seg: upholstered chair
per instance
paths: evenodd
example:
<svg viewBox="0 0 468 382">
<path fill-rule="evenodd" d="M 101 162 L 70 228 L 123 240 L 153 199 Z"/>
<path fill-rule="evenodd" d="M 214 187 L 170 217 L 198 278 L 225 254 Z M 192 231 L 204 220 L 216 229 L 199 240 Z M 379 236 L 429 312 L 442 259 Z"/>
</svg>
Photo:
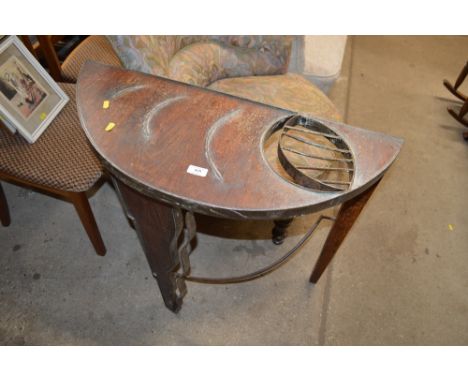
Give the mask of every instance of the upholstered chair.
<svg viewBox="0 0 468 382">
<path fill-rule="evenodd" d="M 106 249 L 88 201 L 89 192 L 103 175 L 102 166 L 92 149 L 80 125 L 77 110 L 75 95 L 75 84 L 58 84 L 68 96 L 70 100 L 35 143 L 30 144 L 18 134 L 12 134 L 4 127 L 0 126 L 0 181 L 10 182 L 20 186 L 34 188 L 68 201 L 73 204 L 85 230 L 97 254 L 104 256 Z M 4 226 L 10 225 L 10 215 L 6 198 L 0 182 L 0 223 Z"/>
<path fill-rule="evenodd" d="M 82 64 L 88 59 L 140 71 L 204 87 L 299 112 L 336 120 L 341 118 L 333 103 L 313 84 L 298 74 L 288 73 L 288 67 L 291 53 L 292 37 L 288 36 L 107 36 L 90 36 L 75 49 L 62 65 L 63 76 L 67 81 L 76 82 Z"/>
</svg>

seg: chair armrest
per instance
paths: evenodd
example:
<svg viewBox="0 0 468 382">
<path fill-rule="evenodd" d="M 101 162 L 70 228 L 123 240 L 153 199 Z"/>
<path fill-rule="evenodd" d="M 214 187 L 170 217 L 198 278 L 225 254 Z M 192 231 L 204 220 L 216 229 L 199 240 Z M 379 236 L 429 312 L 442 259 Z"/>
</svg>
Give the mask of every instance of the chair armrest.
<svg viewBox="0 0 468 382">
<path fill-rule="evenodd" d="M 89 36 L 75 48 L 62 64 L 62 75 L 65 81 L 74 83 L 77 81 L 78 75 L 83 64 L 88 60 L 100 62 L 105 64 L 122 67 L 122 65 L 112 46 L 105 36 L 99 35 Z"/>
</svg>

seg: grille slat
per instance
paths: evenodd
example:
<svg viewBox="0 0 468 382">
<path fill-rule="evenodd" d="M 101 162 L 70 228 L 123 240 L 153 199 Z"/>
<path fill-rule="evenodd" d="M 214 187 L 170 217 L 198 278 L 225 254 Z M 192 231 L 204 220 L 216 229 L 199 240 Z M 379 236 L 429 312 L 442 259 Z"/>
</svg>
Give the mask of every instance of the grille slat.
<svg viewBox="0 0 468 382">
<path fill-rule="evenodd" d="M 316 131 L 311 130 L 299 129 L 299 128 L 286 125 L 284 128 L 285 131 L 289 130 L 296 131 L 304 133 L 322 136 L 329 138 L 340 139 L 342 140 L 343 139 L 339 136 L 331 134 L 323 133 Z"/>
<path fill-rule="evenodd" d="M 352 162 L 354 161 L 351 159 L 346 159 L 332 158 L 319 156 L 306 153 L 300 152 L 294 149 L 292 149 L 288 147 L 282 147 L 282 149 L 299 155 L 315 159 L 330 161 L 349 162 L 347 163 Z"/>
<path fill-rule="evenodd" d="M 289 134 L 285 132 L 283 135 L 285 137 L 291 138 L 306 144 L 330 151 L 335 151 L 348 154 L 350 153 L 350 151 L 341 149 L 328 147 L 309 140 L 299 137 Z"/>
<path fill-rule="evenodd" d="M 299 116 L 295 116 L 288 120 L 284 126 L 278 142 L 278 158 L 284 169 L 296 184 L 318 191 L 334 191 L 341 192 L 345 191 L 351 186 L 355 172 L 352 152 L 345 140 L 333 130 L 325 124 L 320 122 Z"/>
<path fill-rule="evenodd" d="M 339 171 L 352 172 L 355 170 L 353 169 L 345 168 L 341 168 L 323 167 L 305 166 L 297 166 L 297 169 L 304 170 L 308 170 L 327 171 Z"/>
</svg>

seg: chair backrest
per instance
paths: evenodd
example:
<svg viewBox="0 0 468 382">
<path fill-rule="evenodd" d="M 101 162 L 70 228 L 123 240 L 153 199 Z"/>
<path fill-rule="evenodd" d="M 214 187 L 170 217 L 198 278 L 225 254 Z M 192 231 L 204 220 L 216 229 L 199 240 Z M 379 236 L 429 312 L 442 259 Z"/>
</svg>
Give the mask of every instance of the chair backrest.
<svg viewBox="0 0 468 382">
<path fill-rule="evenodd" d="M 206 86 L 217 80 L 224 78 L 257 75 L 270 75 L 286 73 L 288 67 L 292 43 L 292 36 L 260 36 L 107 36 L 115 51 L 126 68 L 170 78 L 176 80 L 201 86 Z"/>
</svg>

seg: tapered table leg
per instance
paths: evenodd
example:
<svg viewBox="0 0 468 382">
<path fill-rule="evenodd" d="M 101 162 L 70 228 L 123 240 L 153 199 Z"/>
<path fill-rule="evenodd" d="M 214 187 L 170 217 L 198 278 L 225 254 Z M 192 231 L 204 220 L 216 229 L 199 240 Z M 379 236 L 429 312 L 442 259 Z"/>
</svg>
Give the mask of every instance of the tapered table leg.
<svg viewBox="0 0 468 382">
<path fill-rule="evenodd" d="M 127 211 L 133 221 L 142 246 L 150 266 L 153 275 L 156 279 L 165 304 L 172 312 L 178 312 L 181 308 L 183 296 L 186 292 L 184 281 L 176 278 L 176 272 L 179 265 L 178 250 L 178 240 L 183 228 L 182 212 L 178 209 L 152 199 L 142 194 L 114 178 L 114 183 L 117 187 Z"/>
<path fill-rule="evenodd" d="M 342 204 L 342 205 L 334 223 L 328 235 L 319 257 L 310 278 L 310 283 L 316 283 L 320 278 L 326 268 L 333 258 L 336 252 L 344 240 L 349 231 L 360 214 L 363 208 L 372 194 L 380 180 L 367 190 L 350 200 Z"/>
</svg>

